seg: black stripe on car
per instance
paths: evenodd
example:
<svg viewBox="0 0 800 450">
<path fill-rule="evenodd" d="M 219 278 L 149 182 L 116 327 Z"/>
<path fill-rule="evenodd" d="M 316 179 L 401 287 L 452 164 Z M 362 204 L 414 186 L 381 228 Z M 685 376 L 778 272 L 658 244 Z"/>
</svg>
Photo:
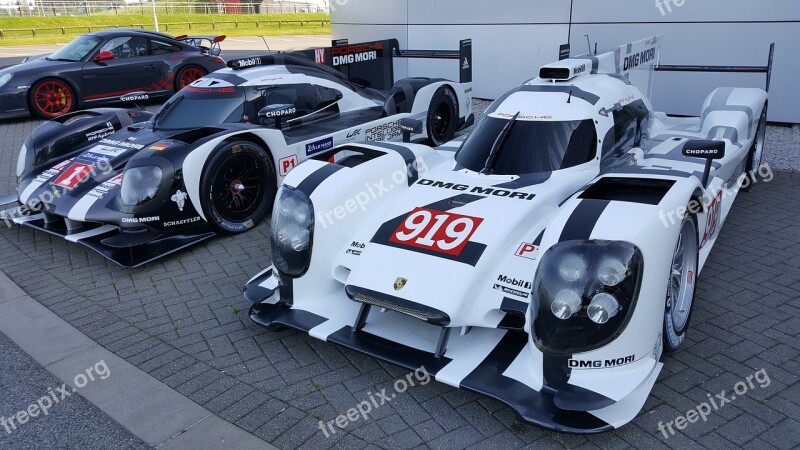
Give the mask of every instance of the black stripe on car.
<svg viewBox="0 0 800 450">
<path fill-rule="evenodd" d="M 418 180 L 419 176 L 416 160 L 416 156 L 408 147 L 382 142 L 380 143 L 372 143 L 372 145 L 387 149 L 396 152 L 404 159 L 405 163 L 409 186 L 413 185 Z"/>
<path fill-rule="evenodd" d="M 297 185 L 296 189 L 302 192 L 307 196 L 310 197 L 313 192 L 328 178 L 340 170 L 344 169 L 344 167 L 336 164 L 327 164 L 309 175 Z"/>
<path fill-rule="evenodd" d="M 559 242 L 574 240 L 587 240 L 589 239 L 596 224 L 602 214 L 611 202 L 607 200 L 591 200 L 587 199 L 581 201 L 575 209 L 563 227 Z"/>
</svg>

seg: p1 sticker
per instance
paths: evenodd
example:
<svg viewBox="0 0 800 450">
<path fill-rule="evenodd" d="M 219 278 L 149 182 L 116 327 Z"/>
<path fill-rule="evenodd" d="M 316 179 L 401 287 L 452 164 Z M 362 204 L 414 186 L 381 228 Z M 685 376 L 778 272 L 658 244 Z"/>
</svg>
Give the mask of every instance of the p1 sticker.
<svg viewBox="0 0 800 450">
<path fill-rule="evenodd" d="M 81 182 L 92 172 L 93 166 L 89 164 L 79 163 L 74 163 L 65 170 L 61 174 L 53 183 L 53 184 L 64 188 L 70 190 L 77 186 Z"/>
<path fill-rule="evenodd" d="M 408 214 L 406 218 L 389 238 L 390 242 L 423 249 L 453 256 L 459 256 L 466 246 L 470 239 L 482 222 L 481 218 L 422 208 L 417 208 Z"/>
<path fill-rule="evenodd" d="M 282 177 L 287 175 L 292 169 L 298 165 L 298 159 L 297 155 L 290 155 L 290 156 L 283 158 L 279 160 L 279 172 Z"/>
<path fill-rule="evenodd" d="M 531 243 L 522 242 L 515 253 L 515 256 L 521 257 L 532 260 L 535 260 L 535 253 L 538 248 L 537 246 Z"/>
</svg>

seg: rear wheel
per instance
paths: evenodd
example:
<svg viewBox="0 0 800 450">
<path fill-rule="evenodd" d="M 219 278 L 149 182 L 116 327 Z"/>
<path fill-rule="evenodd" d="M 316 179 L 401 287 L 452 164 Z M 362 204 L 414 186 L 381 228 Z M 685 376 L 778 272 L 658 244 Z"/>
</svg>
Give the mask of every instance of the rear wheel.
<svg viewBox="0 0 800 450">
<path fill-rule="evenodd" d="M 453 139 L 458 125 L 457 122 L 458 117 L 457 110 L 457 100 L 455 95 L 451 89 L 443 86 L 436 91 L 431 101 L 427 121 L 428 136 L 430 141 L 433 146 L 440 146 Z"/>
<path fill-rule="evenodd" d="M 236 234 L 244 232 L 256 226 L 268 213 L 274 201 L 277 188 L 274 167 L 268 154 L 261 146 L 249 141 L 234 141 L 224 144 L 209 161 L 201 178 L 202 206 L 206 219 L 217 232 L 228 234 Z"/>
<path fill-rule="evenodd" d="M 179 71 L 176 77 L 176 86 L 175 88 L 176 92 L 182 89 L 198 79 L 204 77 L 207 73 L 205 70 L 197 66 L 186 66 Z"/>
<path fill-rule="evenodd" d="M 47 119 L 51 119 L 68 113 L 74 111 L 77 107 L 77 99 L 71 87 L 64 81 L 57 79 L 43 79 L 34 84 L 30 96 L 30 104 L 32 112 L 38 116 Z"/>
<path fill-rule="evenodd" d="M 696 289 L 697 275 L 699 260 L 699 250 L 697 225 L 695 216 L 687 214 L 682 223 L 678 240 L 672 259 L 671 270 L 668 284 L 664 322 L 664 351 L 668 353 L 677 351 L 684 340 L 691 315 Z"/>
<path fill-rule="evenodd" d="M 766 133 L 768 104 L 765 104 L 759 123 L 754 141 L 748 155 L 748 160 L 746 165 L 745 176 L 751 176 L 750 174 L 759 169 L 762 163 Z M 749 182 L 745 182 L 742 186 L 743 191 L 748 192 L 752 189 L 752 180 Z"/>
</svg>

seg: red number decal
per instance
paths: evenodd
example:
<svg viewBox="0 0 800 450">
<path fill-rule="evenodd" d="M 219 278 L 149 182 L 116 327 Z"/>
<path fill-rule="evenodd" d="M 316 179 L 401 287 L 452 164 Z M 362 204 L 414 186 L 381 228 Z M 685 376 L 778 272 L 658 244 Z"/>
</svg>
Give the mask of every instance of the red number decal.
<svg viewBox="0 0 800 450">
<path fill-rule="evenodd" d="M 68 189 L 72 189 L 76 186 L 87 176 L 92 172 L 92 164 L 74 163 L 65 170 L 53 183 L 54 184 Z"/>
<path fill-rule="evenodd" d="M 423 208 L 416 208 L 406 218 L 390 237 L 390 242 L 430 250 L 455 256 L 459 256 L 467 244 L 470 238 L 481 224 L 484 219 L 475 217 L 467 216 Z"/>
</svg>

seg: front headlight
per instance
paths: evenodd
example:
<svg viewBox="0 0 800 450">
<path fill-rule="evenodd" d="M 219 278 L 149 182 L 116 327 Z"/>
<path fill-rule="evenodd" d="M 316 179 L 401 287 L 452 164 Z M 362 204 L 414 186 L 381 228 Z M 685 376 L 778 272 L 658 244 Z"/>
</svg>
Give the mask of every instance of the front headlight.
<svg viewBox="0 0 800 450">
<path fill-rule="evenodd" d="M 27 165 L 27 156 L 28 150 L 25 144 L 23 143 L 18 156 L 17 166 L 16 170 L 16 174 L 17 178 L 21 177 L 24 172 Z"/>
<path fill-rule="evenodd" d="M 8 73 L 1 76 L 0 77 L 0 87 L 1 87 L 8 83 L 11 79 L 13 75 L 14 74 Z"/>
<path fill-rule="evenodd" d="M 539 349 L 560 353 L 586 352 L 605 345 L 619 334 L 629 320 L 639 293 L 643 267 L 643 258 L 640 250 L 632 244 L 625 242 L 595 240 L 591 241 L 569 241 L 556 244 L 545 253 L 540 262 L 534 282 L 532 300 L 530 305 L 532 322 L 531 333 Z"/>
<path fill-rule="evenodd" d="M 303 193 L 289 186 L 283 186 L 279 189 L 273 211 L 270 232 L 273 262 L 277 270 L 287 276 L 295 278 L 301 276 L 308 270 L 313 242 L 314 215 L 313 206 L 309 198 Z"/>
<path fill-rule="evenodd" d="M 156 197 L 163 180 L 163 172 L 161 168 L 157 166 L 142 166 L 130 168 L 125 170 L 121 187 L 120 198 L 123 204 L 127 206 L 138 206 Z"/>
</svg>

